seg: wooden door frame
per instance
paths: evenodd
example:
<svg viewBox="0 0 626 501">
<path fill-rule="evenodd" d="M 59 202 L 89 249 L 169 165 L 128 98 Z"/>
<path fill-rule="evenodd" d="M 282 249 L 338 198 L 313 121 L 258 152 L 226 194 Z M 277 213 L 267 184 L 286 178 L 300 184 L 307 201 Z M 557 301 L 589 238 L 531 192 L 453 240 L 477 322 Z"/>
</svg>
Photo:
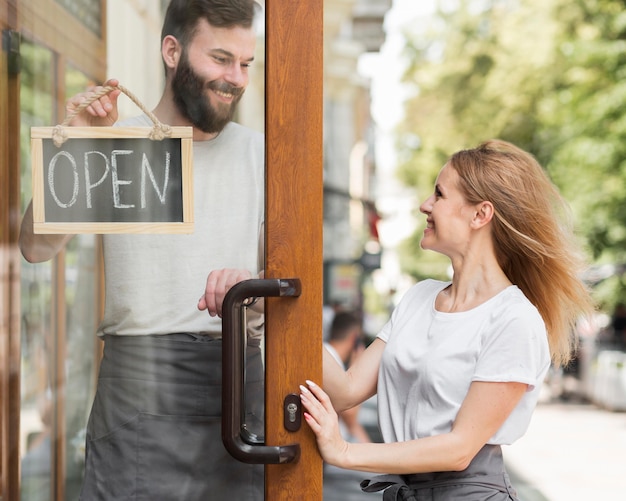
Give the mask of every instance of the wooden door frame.
<svg viewBox="0 0 626 501">
<path fill-rule="evenodd" d="M 310 379 L 321 382 L 322 366 L 323 174 L 323 0 L 294 1 L 286 0 L 266 0 L 266 13 L 266 274 L 266 278 L 300 278 L 302 285 L 302 295 L 294 300 L 268 298 L 266 309 L 266 443 L 272 446 L 300 442 L 301 455 L 297 463 L 266 466 L 266 500 L 272 501 L 300 499 L 321 500 L 323 491 L 322 461 L 317 449 L 314 435 L 303 420 L 301 429 L 293 434 L 285 430 L 283 422 L 283 400 L 289 393 L 299 393 L 299 385 Z"/>
<path fill-rule="evenodd" d="M 20 305 L 19 282 L 21 261 L 17 243 L 19 232 L 20 215 L 18 210 L 20 193 L 20 174 L 19 169 L 20 153 L 20 138 L 19 127 L 10 126 L 19 122 L 19 71 L 15 65 L 18 61 L 10 56 L 7 50 L 8 46 L 5 36 L 9 35 L 14 12 L 7 2 L 6 9 L 0 17 L 0 30 L 2 34 L 2 47 L 0 51 L 0 130 L 4 131 L 0 138 L 0 328 L 0 442 L 2 446 L 0 454 L 0 498 L 5 499 L 19 499 L 19 435 L 20 383 L 19 377 L 20 365 Z"/>
</svg>

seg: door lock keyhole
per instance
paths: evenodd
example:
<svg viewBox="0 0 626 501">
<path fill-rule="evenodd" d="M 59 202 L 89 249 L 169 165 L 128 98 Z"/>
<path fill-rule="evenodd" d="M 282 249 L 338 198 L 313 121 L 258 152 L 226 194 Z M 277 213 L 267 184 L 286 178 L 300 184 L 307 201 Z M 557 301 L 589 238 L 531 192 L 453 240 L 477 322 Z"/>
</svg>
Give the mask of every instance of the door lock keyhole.
<svg viewBox="0 0 626 501">
<path fill-rule="evenodd" d="M 301 403 L 299 395 L 295 394 L 290 394 L 285 397 L 284 404 L 284 425 L 285 429 L 291 432 L 295 432 L 299 430 L 301 426 Z"/>
</svg>

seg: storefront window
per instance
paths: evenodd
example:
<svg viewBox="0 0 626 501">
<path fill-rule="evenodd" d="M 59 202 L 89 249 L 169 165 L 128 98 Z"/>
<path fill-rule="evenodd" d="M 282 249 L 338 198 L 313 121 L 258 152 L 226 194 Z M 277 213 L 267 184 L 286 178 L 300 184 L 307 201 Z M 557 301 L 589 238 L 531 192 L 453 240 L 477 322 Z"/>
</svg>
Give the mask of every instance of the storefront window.
<svg viewBox="0 0 626 501">
<path fill-rule="evenodd" d="M 68 500 L 76 500 L 82 479 L 84 456 L 84 430 L 91 401 L 95 370 L 94 365 L 98 350 L 95 332 L 98 317 L 97 278 L 98 274 L 97 238 L 93 235 L 79 235 L 69 242 L 62 260 L 33 264 L 23 261 L 21 279 L 22 300 L 21 345 L 22 388 L 21 401 L 21 499 L 32 501 L 56 499 L 61 491 Z M 42 46 L 24 40 L 22 45 L 21 114 L 21 159 L 22 212 L 26 209 L 32 194 L 32 181 L 30 159 L 30 128 L 34 126 L 51 126 L 60 121 L 53 112 L 59 107 L 54 98 L 58 94 L 54 86 L 55 64 L 54 54 Z M 88 86 L 88 79 L 77 70 L 70 68 L 65 73 L 65 88 L 69 96 Z M 56 474 L 59 482 L 52 485 Z"/>
<path fill-rule="evenodd" d="M 10 430 L 11 441 L 19 439 L 19 455 L 13 444 L 3 445 L 3 456 L 11 455 L 6 462 L 11 466 L 10 477 L 0 488 L 0 499 L 31 501 L 74 501 L 78 498 L 84 474 L 86 428 L 94 395 L 103 343 L 96 334 L 104 306 L 104 277 L 101 252 L 101 236 L 92 234 L 79 234 L 74 236 L 60 253 L 48 261 L 34 264 L 20 258 L 16 248 L 16 278 L 19 282 L 19 305 L 13 304 L 11 319 L 18 319 L 11 327 L 11 365 L 20 364 L 19 381 L 13 384 L 10 394 L 0 395 L 0 401 L 10 403 L 8 414 L 18 420 L 15 411 L 19 404 L 19 433 Z M 17 1 L 14 25 L 7 25 L 15 35 L 16 49 L 20 63 L 11 75 L 12 95 L 5 91 L 6 99 L 19 95 L 10 119 L 13 160 L 9 168 L 13 179 L 9 212 L 24 214 L 32 198 L 33 186 L 30 136 L 32 127 L 50 127 L 63 123 L 66 99 L 114 76 L 150 110 L 158 103 L 164 86 L 164 74 L 159 47 L 163 12 L 169 0 L 150 2 L 90 0 Z M 262 34 L 246 99 L 238 110 L 236 121 L 262 132 L 265 124 L 264 93 L 264 43 Z M 132 97 L 122 96 L 119 110 L 121 119 L 141 113 Z M 247 423 L 249 430 L 258 437 L 263 437 L 263 427 L 253 428 L 253 423 Z M 16 181 L 18 151 L 20 187 Z M 19 122 L 19 150 L 16 143 Z M 15 245 L 16 230 L 10 244 Z"/>
<path fill-rule="evenodd" d="M 50 358 L 53 346 L 52 313 L 52 262 L 30 264 L 24 261 L 22 265 L 21 282 L 21 411 L 20 415 L 21 483 L 21 498 L 36 501 L 50 499 L 51 489 L 52 439 L 52 426 L 53 408 L 51 383 L 53 367 Z M 21 77 L 21 164 L 22 212 L 26 208 L 32 192 L 32 181 L 30 171 L 30 152 L 28 142 L 30 127 L 51 124 L 53 117 L 53 54 L 44 48 L 23 40 L 21 53 L 23 65 Z"/>
<path fill-rule="evenodd" d="M 95 333 L 99 318 L 98 309 L 98 292 L 97 288 L 99 239 L 94 234 L 81 234 L 74 237 L 67 246 L 65 264 L 66 337 L 63 361 L 65 365 L 64 431 L 65 485 L 66 500 L 77 499 L 83 475 L 84 461 L 85 428 L 95 386 L 95 366 L 100 343 Z M 89 82 L 81 72 L 70 68 L 65 75 L 67 96 L 71 96 L 84 90 Z"/>
</svg>

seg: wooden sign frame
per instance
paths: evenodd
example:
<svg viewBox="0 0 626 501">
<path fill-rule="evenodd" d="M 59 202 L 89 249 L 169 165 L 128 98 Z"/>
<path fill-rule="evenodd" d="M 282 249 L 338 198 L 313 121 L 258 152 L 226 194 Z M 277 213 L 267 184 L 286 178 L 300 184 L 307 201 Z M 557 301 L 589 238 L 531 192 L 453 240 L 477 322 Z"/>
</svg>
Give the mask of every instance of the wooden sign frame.
<svg viewBox="0 0 626 501">
<path fill-rule="evenodd" d="M 31 153 L 33 184 L 33 216 L 35 233 L 50 234 L 67 234 L 90 233 L 100 234 L 111 233 L 150 233 L 179 234 L 192 233 L 194 224 L 193 209 L 193 143 L 191 127 L 170 127 L 171 133 L 166 139 L 180 139 L 180 153 L 182 196 L 182 210 L 181 221 L 143 221 L 123 222 L 111 221 L 63 222 L 46 220 L 45 197 L 44 140 L 52 140 L 55 127 L 31 127 Z M 146 127 L 66 127 L 62 130 L 66 139 L 143 139 L 153 141 L 150 136 L 153 129 Z M 58 150 L 64 149 L 62 144 Z"/>
</svg>

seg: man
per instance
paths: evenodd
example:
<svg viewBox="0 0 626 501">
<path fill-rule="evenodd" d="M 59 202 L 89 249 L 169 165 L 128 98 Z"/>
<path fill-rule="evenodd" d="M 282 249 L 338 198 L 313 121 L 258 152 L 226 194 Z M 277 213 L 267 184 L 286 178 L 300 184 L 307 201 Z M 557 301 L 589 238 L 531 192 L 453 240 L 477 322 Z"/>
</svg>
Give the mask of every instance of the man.
<svg viewBox="0 0 626 501">
<path fill-rule="evenodd" d="M 231 122 L 234 110 L 248 83 L 248 69 L 254 58 L 256 39 L 253 24 L 257 4 L 252 0 L 171 0 L 162 29 L 162 54 L 167 80 L 161 100 L 152 112 L 164 124 L 193 127 L 195 232 L 191 235 L 103 235 L 106 289 L 105 314 L 98 332 L 105 346 L 94 403 L 88 423 L 85 479 L 80 499 L 88 501 L 126 499 L 187 500 L 226 499 L 263 500 L 263 467 L 243 464 L 231 458 L 221 443 L 221 305 L 226 292 L 236 283 L 262 273 L 262 231 L 264 208 L 264 156 L 262 135 Z M 248 326 L 247 395 L 260 397 L 246 406 L 251 423 L 263 420 L 263 377 L 259 338 L 262 331 L 262 315 L 256 314 Z M 32 205 L 24 216 L 19 244 L 27 261 L 47 260 L 58 252 L 72 236 L 32 234 Z M 88 106 L 71 124 L 78 126 L 113 125 L 117 120 L 117 89 Z M 99 89 L 91 89 L 68 100 L 68 114 Z M 125 121 L 124 126 L 152 126 L 146 115 Z M 105 84 L 116 87 L 116 79 Z"/>
<path fill-rule="evenodd" d="M 354 360 L 365 347 L 362 338 L 361 320 L 351 312 L 338 311 L 333 318 L 330 326 L 328 342 L 324 342 L 324 347 L 345 371 Z M 342 434 L 349 440 L 364 443 L 371 441 L 367 432 L 358 419 L 359 405 L 341 412 L 339 417 Z"/>
</svg>

